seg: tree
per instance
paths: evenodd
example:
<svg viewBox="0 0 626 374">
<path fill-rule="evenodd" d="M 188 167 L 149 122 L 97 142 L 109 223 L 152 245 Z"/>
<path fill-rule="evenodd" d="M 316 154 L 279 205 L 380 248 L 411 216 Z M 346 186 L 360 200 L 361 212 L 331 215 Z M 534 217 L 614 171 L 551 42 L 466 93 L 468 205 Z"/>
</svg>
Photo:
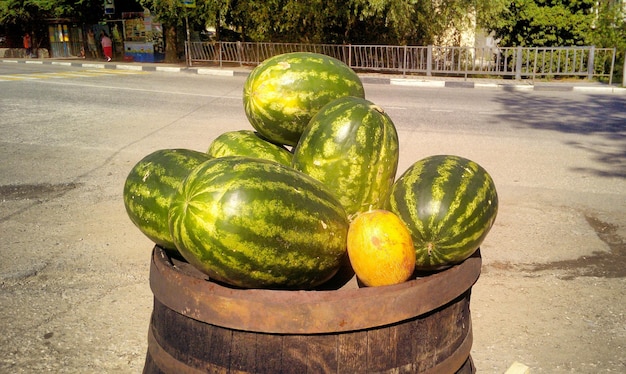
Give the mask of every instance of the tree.
<svg viewBox="0 0 626 374">
<path fill-rule="evenodd" d="M 621 8 L 621 4 L 617 1 L 604 0 L 600 2 L 597 11 L 597 16 L 594 21 L 591 33 L 590 40 L 593 45 L 603 48 L 616 48 L 615 74 L 613 78 L 617 81 L 624 81 L 622 76 L 624 63 L 626 58 L 625 54 L 626 48 L 626 15 Z M 610 61 L 605 61 L 604 64 L 610 64 Z"/>
<path fill-rule="evenodd" d="M 485 20 L 486 29 L 494 32 L 496 37 L 500 39 L 500 46 L 536 46 L 540 47 L 565 46 L 580 46 L 589 44 L 591 26 L 595 16 L 594 11 L 595 0 L 576 0 L 572 1 L 554 0 L 517 0 L 512 2 L 499 14 L 489 20 Z"/>
<path fill-rule="evenodd" d="M 195 0 L 195 7 L 191 8 L 185 7 L 182 0 L 139 0 L 144 7 L 150 10 L 163 25 L 165 33 L 165 41 L 166 45 L 165 58 L 165 62 L 178 62 L 177 41 L 177 30 L 186 27 L 185 22 L 189 20 L 191 29 L 204 28 L 208 25 L 215 24 L 219 24 L 222 14 L 225 14 L 228 8 L 229 0 Z"/>
<path fill-rule="evenodd" d="M 626 47 L 626 20 L 623 8 L 622 2 L 613 0 L 576 0 L 572 1 L 550 0 L 517 0 L 509 3 L 502 12 L 484 20 L 485 29 L 494 32 L 496 37 L 501 39 L 499 44 L 504 47 L 521 46 L 553 47 L 560 46 L 588 46 L 592 45 L 599 48 L 616 48 L 616 56 L 613 79 L 620 79 L 623 70 L 624 54 Z M 596 64 L 605 64 L 604 71 L 608 70 L 612 61 L 608 59 L 601 61 L 595 60 Z"/>
<path fill-rule="evenodd" d="M 397 0 L 353 0 L 360 10 L 361 17 L 372 16 L 381 20 L 389 29 L 390 37 L 385 42 L 392 44 L 410 44 L 414 45 L 445 44 L 446 35 L 451 29 L 456 36 L 469 26 L 474 9 L 474 1 L 468 0 L 436 0 L 432 1 L 416 0 L 407 1 Z"/>
<path fill-rule="evenodd" d="M 173 32 L 176 26 L 182 26 L 183 15 L 187 14 L 199 26 L 215 25 L 220 40 L 220 32 L 225 29 L 233 30 L 229 35 L 237 35 L 237 40 L 246 40 L 280 42 L 389 44 L 406 44 L 419 45 L 441 43 L 451 44 L 459 40 L 461 33 L 476 26 L 478 11 L 496 15 L 506 2 L 502 0 L 362 0 L 333 1 L 313 0 L 308 1 L 294 0 L 197 0 L 195 9 L 185 11 L 180 0 L 140 0 L 142 4 L 153 12 Z"/>
<path fill-rule="evenodd" d="M 21 35 L 25 32 L 35 33 L 34 45 L 37 46 L 42 40 L 46 40 L 45 21 L 47 19 L 64 18 L 79 21 L 93 23 L 97 22 L 103 13 L 103 2 L 100 0 L 80 0 L 76 1 L 62 0 L 5 0 L 0 2 L 0 25 L 4 26 L 7 33 L 15 38 L 17 35 Z M 21 45 L 21 42 L 13 41 L 12 45 Z"/>
<path fill-rule="evenodd" d="M 78 20 L 85 22 L 96 22 L 103 13 L 103 2 L 100 0 L 79 0 L 75 1 L 63 0 L 5 0 L 0 2 L 0 24 L 27 24 L 40 21 L 47 18 L 68 18 Z"/>
<path fill-rule="evenodd" d="M 241 38 L 247 40 L 283 42 L 330 43 L 343 42 L 343 16 L 346 12 L 346 4 L 342 2 L 329 2 L 321 0 L 312 0 L 307 2 L 291 0 L 269 0 L 261 2 L 252 0 L 232 0 L 225 20 L 228 25 L 242 34 Z"/>
<path fill-rule="evenodd" d="M 260 2 L 253 0 L 232 0 L 227 19 L 230 25 L 242 31 L 245 36 L 257 41 L 333 43 L 401 44 L 428 44 L 443 41 L 445 36 L 450 36 L 450 30 L 457 30 L 451 34 L 457 36 L 464 30 L 474 27 L 475 15 L 478 10 L 490 11 L 494 8 L 503 6 L 503 0 L 492 1 L 481 0 L 350 0 L 341 2 L 284 0 L 271 0 Z"/>
<path fill-rule="evenodd" d="M 164 62 L 178 62 L 176 43 L 177 38 L 176 31 L 177 26 L 181 26 L 184 19 L 184 12 L 188 12 L 179 1 L 173 0 L 166 1 L 146 0 L 141 0 L 140 2 L 145 8 L 149 9 L 154 16 L 162 23 L 164 29 L 165 49 L 165 53 Z"/>
</svg>

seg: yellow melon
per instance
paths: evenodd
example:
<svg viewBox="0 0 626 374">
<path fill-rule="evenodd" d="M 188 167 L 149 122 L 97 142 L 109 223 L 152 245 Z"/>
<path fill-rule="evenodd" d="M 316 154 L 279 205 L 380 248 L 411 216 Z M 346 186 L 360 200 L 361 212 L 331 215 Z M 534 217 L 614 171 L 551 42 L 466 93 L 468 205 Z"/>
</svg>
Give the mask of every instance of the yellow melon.
<svg viewBox="0 0 626 374">
<path fill-rule="evenodd" d="M 392 212 L 378 209 L 360 213 L 350 224 L 347 237 L 347 248 L 350 262 L 359 280 L 366 286 L 381 286 L 401 283 L 409 279 L 414 272 L 416 256 L 411 236 L 405 224 Z"/>
</svg>

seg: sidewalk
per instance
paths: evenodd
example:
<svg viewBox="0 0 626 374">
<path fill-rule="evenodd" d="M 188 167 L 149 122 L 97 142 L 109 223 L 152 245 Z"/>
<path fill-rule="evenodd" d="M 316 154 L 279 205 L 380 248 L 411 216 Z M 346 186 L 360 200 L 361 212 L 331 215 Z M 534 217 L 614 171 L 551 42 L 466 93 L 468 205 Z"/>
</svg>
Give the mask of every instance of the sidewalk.
<svg viewBox="0 0 626 374">
<path fill-rule="evenodd" d="M 593 93 L 605 93 L 626 94 L 626 88 L 592 81 L 580 80 L 544 81 L 486 78 L 439 76 L 427 76 L 374 73 L 358 73 L 364 83 L 373 84 L 385 84 L 420 87 L 443 88 L 487 88 L 514 91 L 579 91 Z M 86 60 L 74 58 L 42 59 L 1 58 L 0 63 L 17 63 L 57 65 L 90 68 L 167 72 L 172 73 L 186 73 L 202 75 L 231 76 L 247 76 L 253 67 L 231 65 L 222 67 L 216 66 L 187 66 L 183 63 L 176 64 L 135 62 Z"/>
</svg>

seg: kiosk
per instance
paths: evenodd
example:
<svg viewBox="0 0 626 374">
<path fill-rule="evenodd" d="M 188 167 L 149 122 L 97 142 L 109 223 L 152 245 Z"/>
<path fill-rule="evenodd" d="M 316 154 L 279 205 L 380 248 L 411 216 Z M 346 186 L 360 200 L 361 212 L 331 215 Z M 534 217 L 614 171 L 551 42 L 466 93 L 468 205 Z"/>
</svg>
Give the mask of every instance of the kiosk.
<svg viewBox="0 0 626 374">
<path fill-rule="evenodd" d="M 164 42 L 162 25 L 153 18 L 148 10 L 144 10 L 144 12 L 132 12 L 122 13 L 122 17 L 124 21 L 124 61 L 149 62 L 160 62 L 164 60 Z"/>
</svg>

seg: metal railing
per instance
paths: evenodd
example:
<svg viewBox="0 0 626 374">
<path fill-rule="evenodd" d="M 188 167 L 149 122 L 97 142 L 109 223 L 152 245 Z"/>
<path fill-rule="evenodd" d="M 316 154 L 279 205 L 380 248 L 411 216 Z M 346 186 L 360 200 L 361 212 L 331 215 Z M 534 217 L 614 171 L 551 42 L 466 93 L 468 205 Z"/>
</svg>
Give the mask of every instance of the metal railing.
<svg viewBox="0 0 626 374">
<path fill-rule="evenodd" d="M 422 46 L 352 45 L 249 42 L 186 42 L 186 55 L 188 65 L 201 63 L 224 64 L 255 65 L 272 56 L 289 52 L 304 51 L 322 53 L 341 60 L 355 70 L 408 74 L 472 76 L 508 76 L 516 79 L 529 78 L 551 78 L 562 76 L 583 77 L 588 79 L 601 78 L 607 79 L 611 85 L 615 64 L 616 48 L 574 47 L 505 47 L 501 48 L 479 47 Z"/>
</svg>

